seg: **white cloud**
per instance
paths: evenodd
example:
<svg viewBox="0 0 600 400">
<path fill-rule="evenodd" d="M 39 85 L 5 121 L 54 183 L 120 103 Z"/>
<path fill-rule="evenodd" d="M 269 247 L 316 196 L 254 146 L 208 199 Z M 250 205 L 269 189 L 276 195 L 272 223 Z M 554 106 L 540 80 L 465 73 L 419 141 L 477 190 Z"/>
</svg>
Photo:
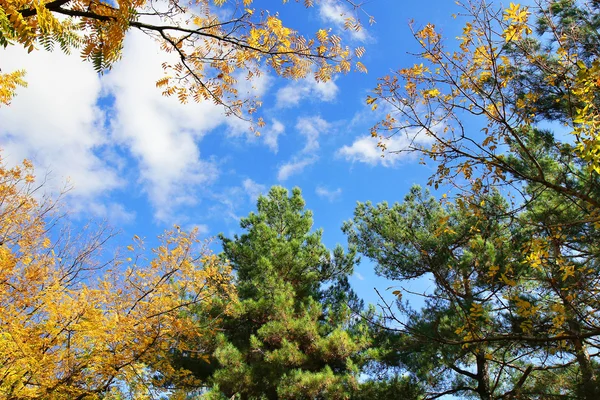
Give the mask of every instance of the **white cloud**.
<svg viewBox="0 0 600 400">
<path fill-rule="evenodd" d="M 297 153 L 290 161 L 279 167 L 277 178 L 280 181 L 286 181 L 290 176 L 299 174 L 307 167 L 317 162 L 319 158 L 317 154 L 320 147 L 319 140 L 320 134 L 330 128 L 330 124 L 319 116 L 313 116 L 309 117 L 302 117 L 298 118 L 295 128 L 306 140 L 304 148 Z"/>
<path fill-rule="evenodd" d="M 282 108 L 295 106 L 299 104 L 302 98 L 306 97 L 306 95 L 303 95 L 304 87 L 303 87 L 297 83 L 292 83 L 278 90 L 276 94 L 276 105 L 278 108 Z"/>
<path fill-rule="evenodd" d="M 9 164 L 14 164 L 25 158 L 31 159 L 36 166 L 38 175 L 42 176 L 49 170 L 50 179 L 46 188 L 52 191 L 61 190 L 67 178 L 73 188 L 66 199 L 70 208 L 72 202 L 84 202 L 104 196 L 117 188 L 124 186 L 125 182 L 121 179 L 118 165 L 101 156 L 111 144 L 104 125 L 104 117 L 97 103 L 101 90 L 100 79 L 89 63 L 83 63 L 78 54 L 67 55 L 58 51 L 50 53 L 40 49 L 29 54 L 17 46 L 10 46 L 0 52 L 4 72 L 25 68 L 28 87 L 17 90 L 18 94 L 10 106 L 0 108 L 0 140 L 4 149 L 3 156 Z M 105 211 L 98 209 L 99 215 L 106 216 Z"/>
<path fill-rule="evenodd" d="M 338 30 L 343 30 L 345 22 L 348 17 L 353 17 L 353 13 L 346 5 L 336 0 L 322 0 L 319 5 L 319 15 L 323 21 L 334 24 Z M 353 30 L 345 30 L 353 40 L 364 42 L 370 38 L 364 26 L 361 29 L 357 31 Z"/>
<path fill-rule="evenodd" d="M 356 140 L 349 146 L 344 146 L 338 150 L 337 155 L 345 158 L 346 160 L 354 162 L 356 161 L 374 165 L 380 162 L 386 166 L 391 164 L 389 158 L 382 158 L 384 154 L 381 149 L 378 148 L 376 139 L 369 136 L 364 136 Z"/>
<path fill-rule="evenodd" d="M 323 0 L 319 5 L 319 13 L 321 18 L 326 21 L 331 22 L 339 26 L 343 27 L 344 25 L 345 19 L 349 11 L 348 8 L 337 2 L 333 0 Z"/>
<path fill-rule="evenodd" d="M 279 136 L 285 133 L 285 127 L 280 121 L 276 119 L 272 119 L 270 124 L 261 132 L 261 137 L 265 144 L 269 149 L 275 153 L 279 152 L 278 151 L 278 140 Z"/>
<path fill-rule="evenodd" d="M 316 99 L 320 101 L 330 102 L 336 99 L 339 89 L 333 79 L 326 82 L 318 82 L 311 76 L 310 76 L 295 82 L 293 82 L 279 89 L 276 94 L 276 108 L 286 108 L 298 106 L 301 101 L 305 99 Z"/>
<path fill-rule="evenodd" d="M 201 156 L 199 144 L 205 134 L 219 126 L 229 125 L 235 131 L 238 119 L 226 118 L 222 108 L 206 102 L 183 105 L 174 98 L 164 98 L 153 83 L 163 75 L 161 64 L 170 57 L 161 51 L 154 40 L 138 32 L 130 32 L 126 38 L 124 56 L 108 74 L 100 78 L 89 63 L 83 63 L 76 52 L 69 56 L 58 51 L 49 53 L 42 50 L 27 54 L 25 50 L 12 46 L 0 51 L 4 72 L 26 68 L 29 87 L 21 89 L 10 107 L 0 107 L 0 138 L 4 157 L 9 164 L 14 164 L 25 158 L 31 159 L 38 169 L 38 176 L 49 170 L 54 191 L 62 188 L 67 177 L 73 189 L 68 197 L 72 211 L 87 210 L 107 219 L 128 219 L 135 215 L 109 200 L 117 189 L 140 187 L 147 195 L 159 221 L 170 223 L 177 219 L 178 208 L 197 204 L 199 183 L 205 186 L 219 177 L 219 167 L 216 162 Z M 238 88 L 242 94 L 254 91 L 259 94 L 268 88 L 268 77 L 264 75 L 252 82 L 241 79 Z M 283 125 L 277 120 L 265 141 L 266 145 L 276 150 L 278 137 L 283 131 Z M 133 159 L 123 156 L 124 151 L 132 155 Z M 237 128 L 248 130 L 246 125 Z"/>
<path fill-rule="evenodd" d="M 76 204 L 77 212 L 86 213 L 90 212 L 93 214 L 103 218 L 113 225 L 121 227 L 134 221 L 136 216 L 135 212 L 129 211 L 121 204 L 113 202 L 108 202 L 104 203 L 93 201 L 90 203 L 80 204 Z"/>
<path fill-rule="evenodd" d="M 320 148 L 319 137 L 321 133 L 326 131 L 330 128 L 330 124 L 319 116 L 313 116 L 311 117 L 302 117 L 298 118 L 295 128 L 306 138 L 306 144 L 302 151 L 304 153 L 311 154 Z"/>
<path fill-rule="evenodd" d="M 219 222 L 230 222 L 234 221 L 237 222 L 243 217 L 238 214 L 239 210 L 245 203 L 244 198 L 246 193 L 243 187 L 236 186 L 234 187 L 223 188 L 218 192 L 211 193 L 212 201 L 213 199 L 212 205 L 208 211 L 210 216 L 219 220 Z"/>
<path fill-rule="evenodd" d="M 359 273 L 355 271 L 353 275 L 355 277 L 359 280 L 361 281 L 365 280 L 364 276 Z"/>
<path fill-rule="evenodd" d="M 260 195 L 266 192 L 266 185 L 259 184 L 252 180 L 248 178 L 243 181 L 242 185 L 251 202 L 256 202 L 256 201 Z"/>
<path fill-rule="evenodd" d="M 334 189 L 336 190 L 331 190 L 325 187 L 321 186 L 317 186 L 315 190 L 315 192 L 319 197 L 324 198 L 331 202 L 335 201 L 336 200 L 340 197 L 342 193 L 342 189 L 340 188 Z"/>
<path fill-rule="evenodd" d="M 188 206 L 196 204 L 196 189 L 198 185 L 212 183 L 217 177 L 220 171 L 215 163 L 202 158 L 198 143 L 206 133 L 224 123 L 226 118 L 221 108 L 208 102 L 181 104 L 174 98 L 166 98 L 151 84 L 163 75 L 161 65 L 165 60 L 165 54 L 158 52 L 156 41 L 138 32 L 131 32 L 126 39 L 123 59 L 115 65 L 104 81 L 106 92 L 114 97 L 114 118 L 112 126 L 114 140 L 128 148 L 138 162 L 139 178 L 143 187 L 155 209 L 155 217 L 162 222 L 172 223 L 176 209 L 184 205 Z"/>
<path fill-rule="evenodd" d="M 412 146 L 419 145 L 428 144 L 432 142 L 432 138 L 423 132 L 414 131 L 410 131 L 403 134 L 397 134 L 385 141 L 386 151 L 382 151 L 377 145 L 379 140 L 370 136 L 363 136 L 358 138 L 350 145 L 344 146 L 337 151 L 336 155 L 352 162 L 360 162 L 372 165 L 381 164 L 382 166 L 389 167 L 396 165 L 400 160 L 412 159 L 415 157 L 415 153 L 408 151 Z"/>
<path fill-rule="evenodd" d="M 184 229 L 186 232 L 190 232 L 194 230 L 197 230 L 197 234 L 201 237 L 203 236 L 207 236 L 209 234 L 210 230 L 209 226 L 205 224 L 188 224 L 190 225 L 185 225 Z"/>
<path fill-rule="evenodd" d="M 234 85 L 240 97 L 252 97 L 256 96 L 261 97 L 266 94 L 267 91 L 271 85 L 272 80 L 270 76 L 266 71 L 261 71 L 260 75 L 253 75 L 251 79 L 248 79 L 247 73 L 243 69 L 234 74 L 237 83 Z"/>
<path fill-rule="evenodd" d="M 290 176 L 299 174 L 308 166 L 316 162 L 318 157 L 304 157 L 306 158 L 295 159 L 283 165 L 279 168 L 277 177 L 279 181 L 283 181 L 287 180 Z"/>
</svg>

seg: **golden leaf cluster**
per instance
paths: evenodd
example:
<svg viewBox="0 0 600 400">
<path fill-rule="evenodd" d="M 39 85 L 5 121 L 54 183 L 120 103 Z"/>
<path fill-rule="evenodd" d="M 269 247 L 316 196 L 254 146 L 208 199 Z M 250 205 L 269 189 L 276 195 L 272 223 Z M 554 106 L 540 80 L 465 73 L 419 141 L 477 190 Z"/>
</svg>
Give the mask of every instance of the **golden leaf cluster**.
<svg viewBox="0 0 600 400">
<path fill-rule="evenodd" d="M 4 74 L 0 72 L 0 104 L 9 105 L 11 100 L 14 95 L 17 86 L 26 86 L 26 83 L 23 78 L 25 74 L 24 70 L 19 70 L 11 73 Z"/>
<path fill-rule="evenodd" d="M 177 55 L 177 62 L 163 64 L 165 76 L 157 80 L 156 84 L 166 96 L 176 96 L 182 104 L 188 101 L 210 101 L 225 107 L 227 114 L 248 118 L 260 105 L 260 101 L 251 93 L 239 93 L 238 81 L 244 79 L 250 80 L 269 70 L 284 78 L 297 79 L 313 74 L 316 81 L 328 81 L 334 74 L 350 72 L 353 65 L 359 72 L 366 72 L 366 67 L 356 60 L 364 54 L 364 48 L 353 49 L 343 45 L 340 37 L 324 29 L 318 30 L 313 38 L 306 37 L 284 24 L 277 14 L 272 15 L 268 11 L 251 9 L 253 1 L 199 0 L 191 3 L 174 1 L 157 4 L 141 0 L 121 0 L 117 2 L 90 0 L 0 0 L 0 45 L 19 44 L 32 51 L 40 45 L 51 51 L 57 43 L 65 51 L 78 48 L 82 58 L 92 63 L 100 74 L 110 68 L 122 56 L 124 36 L 131 29 L 139 30 L 154 38 L 161 44 L 162 50 Z M 15 88 L 13 83 L 0 81 L 0 90 L 12 96 Z M 353 30 L 362 29 L 359 20 L 349 15 L 346 26 Z M 306 7 L 311 7 L 313 2 L 306 2 Z"/>
<path fill-rule="evenodd" d="M 147 397 L 150 381 L 159 388 L 166 382 L 193 382 L 188 372 L 175 369 L 168 360 L 172 351 L 186 351 L 182 343 L 197 343 L 215 327 L 211 324 L 203 328 L 185 312 L 192 307 L 211 307 L 213 303 L 225 304 L 235 299 L 229 268 L 202 246 L 196 232 L 185 233 L 177 229 L 166 233 L 161 239 L 162 244 L 148 256 L 144 256 L 141 239 L 135 237 L 135 246 L 126 252 L 129 257 L 104 257 L 98 252 L 109 236 L 103 231 L 87 235 L 78 235 L 68 231 L 54 232 L 44 222 L 50 217 L 56 218 L 55 203 L 36 200 L 32 165 L 26 161 L 20 166 L 10 169 L 2 165 L 0 169 L 0 359 L 0 397 L 15 399 L 84 399 L 118 398 L 119 388 L 125 388 L 137 398 Z M 146 375 L 155 371 L 160 378 L 149 379 Z"/>
</svg>

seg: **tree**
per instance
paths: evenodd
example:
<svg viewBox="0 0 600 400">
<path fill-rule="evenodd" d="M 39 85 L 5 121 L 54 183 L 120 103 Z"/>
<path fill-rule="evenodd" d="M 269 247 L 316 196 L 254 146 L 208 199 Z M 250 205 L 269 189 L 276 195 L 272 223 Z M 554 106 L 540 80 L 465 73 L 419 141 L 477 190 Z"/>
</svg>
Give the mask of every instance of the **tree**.
<svg viewBox="0 0 600 400">
<path fill-rule="evenodd" d="M 258 198 L 258 211 L 241 220 L 240 226 L 247 232 L 232 239 L 222 238 L 225 257 L 235 270 L 239 301 L 232 316 L 224 319 L 223 333 L 217 340 L 214 356 L 218 364 L 210 379 L 214 385 L 212 394 L 217 397 L 223 395 L 229 398 L 256 399 L 264 398 L 271 399 L 347 399 L 357 389 L 361 354 L 370 343 L 364 324 L 355 318 L 348 306 L 356 301 L 348 285 L 347 277 L 352 273 L 356 254 L 352 249 L 346 254 L 339 245 L 331 252 L 321 243 L 321 230 L 311 232 L 313 214 L 305 209 L 299 188 L 294 189 L 290 196 L 286 189 L 274 186 L 267 196 Z"/>
<path fill-rule="evenodd" d="M 130 257 L 101 258 L 100 249 L 113 234 L 106 230 L 73 232 L 63 225 L 53 201 L 36 201 L 36 187 L 31 164 L 25 160 L 23 165 L 9 169 L 3 165 L 0 169 L 0 354 L 0 397 L 8 399 L 103 399 L 118 398 L 123 391 L 132 398 L 142 397 L 167 385 L 195 383 L 187 371 L 174 369 L 168 360 L 172 351 L 183 348 L 184 339 L 211 334 L 215 322 L 202 329 L 192 320 L 183 316 L 182 311 L 194 306 L 199 309 L 234 298 L 230 282 L 229 269 L 199 245 L 196 233 L 167 232 L 163 238 L 163 244 L 154 250 L 154 254 L 149 260 L 129 246 Z"/>
<path fill-rule="evenodd" d="M 536 37 L 528 37 L 526 51 L 535 56 L 536 61 L 534 65 L 524 64 L 516 72 L 515 79 L 520 82 L 524 89 L 518 96 L 523 99 L 527 91 L 536 93 L 536 98 L 529 97 L 531 104 L 530 113 L 535 114 L 538 121 L 542 119 L 560 121 L 567 124 L 575 118 L 577 110 L 582 110 L 585 106 L 577 96 L 573 96 L 574 82 L 578 80 L 577 75 L 593 66 L 594 60 L 598 58 L 598 44 L 600 44 L 597 30 L 600 25 L 597 2 L 577 2 L 570 0 L 553 1 L 545 2 L 545 7 L 538 12 L 535 27 L 537 35 L 550 39 L 542 41 Z M 566 49 L 576 57 L 566 62 L 554 54 L 552 47 Z M 508 50 L 526 57 L 521 45 Z"/>
<path fill-rule="evenodd" d="M 572 110 L 565 117 L 573 131 L 573 154 L 589 162 L 593 169 L 595 164 L 591 159 L 595 132 L 592 127 L 595 113 L 594 101 L 588 101 L 596 95 L 592 85 L 594 67 L 587 68 L 576 52 L 579 47 L 562 47 L 543 50 L 529 35 L 533 29 L 528 25 L 529 11 L 516 5 L 505 12 L 495 10 L 485 3 L 471 2 L 464 6 L 472 20 L 466 23 L 459 45 L 460 50 L 448 51 L 441 36 L 430 23 L 414 34 L 423 50 L 419 57 L 423 63 L 399 70 L 397 74 L 383 78 L 367 102 L 374 105 L 379 102 L 389 104 L 394 111 L 372 129 L 372 134 L 383 139 L 389 135 L 406 133 L 430 135 L 436 143 L 429 148 L 414 146 L 407 150 L 423 151 L 438 163 L 438 172 L 431 180 L 432 185 L 450 181 L 458 184 L 458 174 L 474 182 L 475 186 L 483 186 L 486 177 L 490 178 L 489 184 L 506 182 L 508 176 L 520 182 L 538 182 L 549 188 L 598 207 L 598 201 L 590 196 L 572 191 L 562 183 L 549 180 L 539 166 L 528 175 L 515 169 L 503 156 L 506 146 L 514 145 L 529 158 L 531 163 L 536 164 L 534 156 L 529 154 L 521 137 L 548 115 L 535 108 L 536 100 L 551 94 L 550 90 L 528 85 L 521 79 L 525 70 L 529 77 L 550 75 L 560 79 L 566 90 L 561 92 L 562 110 Z M 480 129 L 482 135 L 468 135 L 468 116 L 476 116 L 480 119 L 473 129 Z M 568 37 L 568 33 L 555 26 L 554 37 Z M 554 70 L 548 65 L 547 59 L 553 60 L 556 66 Z M 566 40 L 564 46 L 574 43 Z M 582 113 L 590 114 L 586 119 Z"/>
<path fill-rule="evenodd" d="M 599 305 L 595 294 L 599 286 L 599 261 L 597 209 L 583 202 L 565 201 L 565 197 L 555 191 L 547 190 L 539 183 L 530 183 L 524 187 L 527 198 L 532 199 L 520 216 L 520 225 L 524 227 L 529 242 L 523 248 L 531 267 L 524 278 L 539 283 L 537 296 L 541 301 L 538 311 L 552 318 L 545 330 L 567 337 L 570 347 L 558 342 L 558 349 L 574 355 L 580 374 L 577 391 L 579 397 L 591 399 L 600 395 L 597 367 L 590 352 L 596 349 L 600 333 L 598 316 Z M 526 140 L 527 145 L 543 167 L 546 174 L 554 180 L 562 181 L 575 191 L 596 195 L 600 194 L 599 175 L 589 171 L 590 164 L 583 159 L 573 156 L 569 145 L 557 146 L 550 133 L 534 130 Z M 531 169 L 533 165 L 522 161 L 514 163 L 520 168 Z"/>
<path fill-rule="evenodd" d="M 543 354 L 544 366 L 532 360 L 531 380 L 551 371 L 559 371 L 577 385 L 571 386 L 563 381 L 557 394 L 589 399 L 597 399 L 600 391 L 593 354 L 598 350 L 598 263 L 597 234 L 600 205 L 598 142 L 598 93 L 597 22 L 597 1 L 542 1 L 536 10 L 538 32 L 545 36 L 535 36 L 528 9 L 512 2 L 506 10 L 498 10 L 485 2 L 466 2 L 461 18 L 468 18 L 456 48 L 449 46 L 431 23 L 413 33 L 422 50 L 415 65 L 383 78 L 367 102 L 375 107 L 382 102 L 393 111 L 371 131 L 385 148 L 385 138 L 393 134 L 428 135 L 433 145 L 414 146 L 402 151 L 418 151 L 433 162 L 437 168 L 429 183 L 437 188 L 447 183 L 456 189 L 454 203 L 470 204 L 468 213 L 506 221 L 514 251 L 523 260 L 504 276 L 498 274 L 506 265 L 482 264 L 480 274 L 504 279 L 507 286 L 501 290 L 507 314 L 518 317 L 511 331 L 483 330 L 478 342 L 492 347 L 503 341 L 519 352 L 534 347 Z M 485 196 L 499 192 L 510 199 L 503 213 L 490 212 L 481 203 Z M 572 134 L 567 137 L 542 129 L 540 123 L 560 120 Z M 472 338 L 464 329 L 458 345 L 470 345 Z"/>
<path fill-rule="evenodd" d="M 353 221 L 345 224 L 344 230 L 349 236 L 349 241 L 362 253 L 377 262 L 377 273 L 400 283 L 402 288 L 396 291 L 398 311 L 394 311 L 389 303 L 384 304 L 384 322 L 393 332 L 387 344 L 381 344 L 388 352 L 383 361 L 389 365 L 402 367 L 428 388 L 429 399 L 448 394 L 475 395 L 482 399 L 504 398 L 513 396 L 531 387 L 537 377 L 532 371 L 541 367 L 535 360 L 545 355 L 535 344 L 526 342 L 520 347 L 515 346 L 514 340 L 497 340 L 512 336 L 530 335 L 533 330 L 546 322 L 536 313 L 538 309 L 527 294 L 520 291 L 512 277 L 520 275 L 524 258 L 520 250 L 525 236 L 518 232 L 513 232 L 507 211 L 507 204 L 498 194 L 482 197 L 476 205 L 457 199 L 456 205 L 447 201 L 442 205 L 419 187 L 413 187 L 403 203 L 389 206 L 386 202 L 375 206 L 369 203 L 358 203 Z M 434 290 L 419 294 L 408 289 L 409 282 L 417 278 L 429 278 Z M 425 304 L 421 310 L 413 310 L 408 301 L 402 301 L 403 294 L 424 296 Z M 551 395 L 553 389 L 546 384 L 545 391 L 535 395 Z"/>
<path fill-rule="evenodd" d="M 298 79 L 313 73 L 317 81 L 328 81 L 333 74 L 349 72 L 353 64 L 360 71 L 366 71 L 362 63 L 353 61 L 364 53 L 364 48 L 351 49 L 342 45 L 340 37 L 325 29 L 318 30 L 314 38 L 307 38 L 284 25 L 277 15 L 271 15 L 268 11 L 251 9 L 252 0 L 202 0 L 194 2 L 178 1 L 159 3 L 142 0 L 112 2 L 108 1 L 80 0 L 23 1 L 1 0 L 0 5 L 0 46 L 19 44 L 32 51 L 39 45 L 50 51 L 57 45 L 63 50 L 81 49 L 82 58 L 93 63 L 98 72 L 105 71 L 120 58 L 123 47 L 123 41 L 128 30 L 135 29 L 156 38 L 165 52 L 174 52 L 178 57 L 178 62 L 172 65 L 165 63 L 165 75 L 155 83 L 167 96 L 176 95 L 181 102 L 208 100 L 225 107 L 227 112 L 240 117 L 254 112 L 260 103 L 257 99 L 247 98 L 238 93 L 236 84 L 238 80 L 251 78 L 262 73 L 263 68 L 267 67 L 276 74 L 287 78 Z M 5 94 L 1 101 L 6 103 L 15 90 L 7 76 L 0 75 L 0 88 Z M 347 15 L 346 29 L 361 29 L 360 22 L 355 15 Z M 356 11 L 359 7 L 349 0 L 345 0 Z M 304 4 L 310 8 L 315 2 L 308 0 Z"/>
</svg>

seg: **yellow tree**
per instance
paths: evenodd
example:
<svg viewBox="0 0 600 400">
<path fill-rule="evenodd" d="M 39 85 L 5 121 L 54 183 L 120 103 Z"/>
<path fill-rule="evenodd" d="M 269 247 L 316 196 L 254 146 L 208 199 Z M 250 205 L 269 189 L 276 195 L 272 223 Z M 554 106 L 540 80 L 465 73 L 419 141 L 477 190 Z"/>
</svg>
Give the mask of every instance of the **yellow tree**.
<svg viewBox="0 0 600 400">
<path fill-rule="evenodd" d="M 35 200 L 36 187 L 31 164 L 27 162 L 14 168 L 0 167 L 0 396 L 9 399 L 92 399 L 117 397 L 123 389 L 133 398 L 143 398 L 165 386 L 196 384 L 186 371 L 174 369 L 168 361 L 173 351 L 187 351 L 183 343 L 198 343 L 210 336 L 217 321 L 207 317 L 206 324 L 198 324 L 198 316 L 217 302 L 221 306 L 235 297 L 230 281 L 230 270 L 206 250 L 198 240 L 196 232 L 184 233 L 177 229 L 164 235 L 160 246 L 147 259 L 135 246 L 142 246 L 138 237 L 127 249 L 125 257 L 102 258 L 98 253 L 112 235 L 108 231 L 74 234 L 66 230 L 54 232 L 60 220 L 56 221 L 55 203 Z M 186 317 L 189 307 L 194 307 L 195 318 Z"/>
<path fill-rule="evenodd" d="M 65 52 L 78 47 L 84 60 L 91 61 L 98 72 L 104 71 L 120 58 L 126 33 L 132 29 L 139 30 L 157 39 L 165 52 L 175 53 L 178 57 L 178 63 L 164 65 L 165 76 L 157 80 L 157 84 L 166 96 L 175 95 L 183 102 L 192 99 L 196 101 L 209 100 L 226 107 L 228 113 L 240 116 L 245 112 L 253 113 L 260 104 L 257 99 L 245 99 L 237 94 L 236 83 L 239 79 L 248 79 L 261 74 L 265 66 L 281 77 L 299 79 L 313 73 L 316 80 L 327 81 L 333 74 L 349 72 L 353 67 L 366 72 L 364 65 L 353 60 L 363 55 L 364 48 L 351 49 L 342 45 L 341 38 L 327 29 L 319 29 L 313 37 L 306 37 L 283 24 L 277 14 L 272 15 L 266 10 L 252 9 L 253 0 L 210 0 L 158 2 L 143 0 L 125 0 L 116 2 L 100 0 L 0 0 L 0 45 L 19 44 L 31 51 L 41 46 L 51 51 L 58 44 Z M 0 93 L 4 92 L 3 103 L 14 90 L 14 79 L 0 78 Z M 346 18 L 346 29 L 360 30 L 361 26 L 354 12 Z M 345 1 L 355 12 L 359 8 L 350 0 Z M 313 7 L 314 1 L 304 0 L 305 7 Z"/>
</svg>

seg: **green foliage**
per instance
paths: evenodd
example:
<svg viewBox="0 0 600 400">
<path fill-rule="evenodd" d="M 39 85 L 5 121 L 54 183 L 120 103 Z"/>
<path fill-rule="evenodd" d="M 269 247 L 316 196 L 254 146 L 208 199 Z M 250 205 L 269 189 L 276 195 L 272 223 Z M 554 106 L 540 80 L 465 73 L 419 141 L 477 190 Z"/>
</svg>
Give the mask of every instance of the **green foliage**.
<svg viewBox="0 0 600 400">
<path fill-rule="evenodd" d="M 599 370 L 594 359 L 600 337 L 599 291 L 600 165 L 600 116 L 599 5 L 597 1 L 548 0 L 528 9 L 512 2 L 504 11 L 484 2 L 468 1 L 464 4 L 465 27 L 456 49 L 450 48 L 431 23 L 413 33 L 422 49 L 415 64 L 381 80 L 367 104 L 387 103 L 393 111 L 371 130 L 385 148 L 385 137 L 396 134 L 427 134 L 432 144 L 409 147 L 431 159 L 435 172 L 429 182 L 436 189 L 445 184 L 454 187 L 439 202 L 414 188 L 402 205 L 358 204 L 354 221 L 345 227 L 353 244 L 378 263 L 377 271 L 405 288 L 413 278 L 430 279 L 434 291 L 426 293 L 422 310 L 414 310 L 400 300 L 397 305 L 382 304 L 390 331 L 382 345 L 382 362 L 415 375 L 433 396 L 449 394 L 490 398 L 580 398 L 590 400 L 600 398 Z M 542 130 L 539 123 L 561 121 L 569 135 Z M 536 26 L 527 21 L 535 10 Z M 481 133 L 472 132 L 471 127 L 481 127 Z"/>
<path fill-rule="evenodd" d="M 390 333 L 378 344 L 388 351 L 381 360 L 385 363 L 402 367 L 435 393 L 477 393 L 483 398 L 510 393 L 512 389 L 510 382 L 516 380 L 531 359 L 525 349 L 513 351 L 507 356 L 508 347 L 503 342 L 485 343 L 488 337 L 514 333 L 509 306 L 503 302 L 502 293 L 510 290 L 521 273 L 522 257 L 506 217 L 507 205 L 497 193 L 480 197 L 472 203 L 460 198 L 454 204 L 447 201 L 441 204 L 419 187 L 413 187 L 401 205 L 358 203 L 353 222 L 346 223 L 344 227 L 350 241 L 359 251 L 377 262 L 377 273 L 390 279 L 403 282 L 418 278 L 430 279 L 434 289 L 425 295 L 425 306 L 419 311 L 412 310 L 408 303 L 399 300 L 397 313 L 389 305 L 384 310 L 386 319 L 399 333 Z M 494 365 L 503 365 L 502 370 L 495 369 Z M 519 361 L 509 361 L 518 354 Z"/>
<path fill-rule="evenodd" d="M 230 262 L 237 276 L 237 285 L 240 301 L 231 314 L 223 318 L 223 332 L 216 341 L 214 356 L 219 366 L 208 379 L 214 385 L 211 392 L 219 392 L 228 397 L 237 396 L 247 399 L 275 399 L 279 398 L 300 399 L 347 399 L 359 388 L 358 378 L 364 350 L 371 344 L 367 327 L 357 319 L 350 306 L 363 307 L 348 286 L 348 276 L 354 271 L 355 251 L 344 252 L 340 246 L 331 251 L 321 243 L 321 230 L 312 232 L 312 213 L 307 211 L 299 189 L 294 189 L 290 195 L 286 189 L 274 186 L 266 197 L 259 198 L 256 212 L 241 220 L 241 227 L 247 232 L 230 240 L 222 236 L 224 252 L 222 256 Z"/>
<path fill-rule="evenodd" d="M 376 400 L 393 399 L 414 400 L 423 398 L 423 394 L 418 385 L 412 378 L 395 376 L 389 379 L 369 380 L 362 384 L 359 393 L 352 400 Z"/>
</svg>

